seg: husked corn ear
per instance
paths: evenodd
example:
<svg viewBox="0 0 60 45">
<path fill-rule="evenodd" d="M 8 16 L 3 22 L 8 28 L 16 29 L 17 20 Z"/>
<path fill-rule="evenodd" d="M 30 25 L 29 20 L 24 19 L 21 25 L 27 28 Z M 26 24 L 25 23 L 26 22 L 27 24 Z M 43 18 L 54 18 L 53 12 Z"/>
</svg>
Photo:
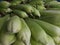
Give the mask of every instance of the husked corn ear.
<svg viewBox="0 0 60 45">
<path fill-rule="evenodd" d="M 40 42 L 44 44 L 45 45 L 50 45 L 48 44 L 55 45 L 54 41 L 52 41 L 52 44 L 50 41 L 47 34 L 46 33 L 42 27 L 38 24 L 32 20 L 30 19 L 26 19 L 26 23 L 27 23 L 31 31 L 32 35 L 32 36 L 34 39 L 35 40 L 38 42 Z"/>
<path fill-rule="evenodd" d="M 7 26 L 8 32 L 12 33 L 16 33 L 20 31 L 21 29 L 21 25 L 22 27 L 21 22 L 21 21 L 19 17 L 18 16 L 15 16 L 11 17 L 11 19 L 9 21 Z"/>
<path fill-rule="evenodd" d="M 21 19 L 22 25 L 22 29 L 18 32 L 17 37 L 17 38 L 25 43 L 25 45 L 30 45 L 30 41 L 31 33 L 29 28 L 26 23 L 23 19 Z"/>
</svg>

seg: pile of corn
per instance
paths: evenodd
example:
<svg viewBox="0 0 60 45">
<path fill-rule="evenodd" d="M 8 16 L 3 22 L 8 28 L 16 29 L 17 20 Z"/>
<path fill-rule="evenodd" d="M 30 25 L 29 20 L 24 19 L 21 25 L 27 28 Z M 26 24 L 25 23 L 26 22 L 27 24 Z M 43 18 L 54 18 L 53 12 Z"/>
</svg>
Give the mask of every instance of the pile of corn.
<svg viewBox="0 0 60 45">
<path fill-rule="evenodd" d="M 55 0 L 4 0 L 0 2 L 0 45 L 60 45 L 60 2 L 58 2 Z"/>
</svg>

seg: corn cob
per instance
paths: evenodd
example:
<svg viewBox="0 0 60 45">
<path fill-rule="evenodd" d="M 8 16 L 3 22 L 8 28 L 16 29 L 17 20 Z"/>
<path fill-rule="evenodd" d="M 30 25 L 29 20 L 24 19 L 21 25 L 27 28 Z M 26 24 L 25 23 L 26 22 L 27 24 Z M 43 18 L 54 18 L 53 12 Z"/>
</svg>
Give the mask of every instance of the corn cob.
<svg viewBox="0 0 60 45">
<path fill-rule="evenodd" d="M 21 19 L 22 24 L 22 28 L 20 32 L 18 32 L 17 37 L 18 39 L 24 42 L 24 44 L 29 45 L 30 45 L 30 41 L 31 33 L 29 28 L 23 19 Z"/>
</svg>

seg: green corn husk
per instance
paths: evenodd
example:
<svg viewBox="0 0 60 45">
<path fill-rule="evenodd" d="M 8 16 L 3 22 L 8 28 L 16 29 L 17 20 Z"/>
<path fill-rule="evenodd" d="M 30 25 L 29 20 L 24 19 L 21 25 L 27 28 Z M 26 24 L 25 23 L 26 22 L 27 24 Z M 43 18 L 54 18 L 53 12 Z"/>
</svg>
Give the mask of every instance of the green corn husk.
<svg viewBox="0 0 60 45">
<path fill-rule="evenodd" d="M 60 28 L 56 26 L 46 22 L 39 20 L 35 20 L 37 19 L 33 20 L 38 23 L 50 36 L 54 39 L 55 43 L 59 44 L 60 42 L 60 33 L 59 35 L 60 31 Z"/>
<path fill-rule="evenodd" d="M 43 45 L 43 44 L 32 39 L 31 40 L 31 45 Z"/>
<path fill-rule="evenodd" d="M 55 1 L 48 2 L 46 5 L 48 9 L 50 7 L 53 8 L 60 8 L 60 2 L 59 2 L 55 0 Z"/>
<path fill-rule="evenodd" d="M 34 5 L 43 5 L 45 3 L 41 0 L 31 0 L 29 3 L 29 4 Z"/>
<path fill-rule="evenodd" d="M 56 44 L 60 44 L 60 37 L 58 36 L 54 37 L 53 38 Z"/>
<path fill-rule="evenodd" d="M 4 33 L 6 32 L 0 32 L 0 41 L 2 45 L 9 45 L 15 42 L 16 39 L 14 34 Z"/>
<path fill-rule="evenodd" d="M 60 8 L 47 8 L 47 10 L 60 10 Z"/>
<path fill-rule="evenodd" d="M 31 5 L 40 11 L 45 10 L 46 9 L 44 5 L 44 2 L 41 0 L 32 0 L 29 4 Z"/>
<path fill-rule="evenodd" d="M 12 9 L 22 10 L 29 14 L 31 14 L 33 10 L 33 7 L 31 5 L 27 4 L 19 4 L 21 5 L 11 6 L 11 10 Z"/>
<path fill-rule="evenodd" d="M 29 28 L 26 23 L 22 18 L 21 20 L 22 24 L 22 28 L 21 31 L 17 34 L 17 38 L 22 41 L 25 42 L 26 45 L 30 45 L 30 41 L 31 33 Z"/>
<path fill-rule="evenodd" d="M 53 1 L 57 1 L 55 0 L 42 0 L 46 3 Z"/>
<path fill-rule="evenodd" d="M 4 23 L 10 19 L 9 15 L 7 15 L 3 17 L 0 17 L 0 31 Z"/>
<path fill-rule="evenodd" d="M 16 40 L 13 44 L 14 45 L 25 45 L 24 42 Z"/>
<path fill-rule="evenodd" d="M 3 8 L 5 9 L 1 8 L 0 11 L 1 13 L 5 13 L 5 14 L 13 11 L 11 10 L 13 9 L 7 8 Z"/>
<path fill-rule="evenodd" d="M 21 29 L 21 25 L 22 27 L 20 17 L 16 16 L 14 16 L 12 17 L 11 18 L 9 21 L 7 26 L 8 32 L 12 33 L 16 33 L 20 31 Z"/>
<path fill-rule="evenodd" d="M 37 5 L 37 9 L 41 12 L 45 10 L 47 9 L 43 6 L 45 5 Z"/>
<path fill-rule="evenodd" d="M 35 21 L 42 27 L 44 28 L 46 32 L 52 36 L 60 36 L 59 32 L 60 34 L 60 28 L 59 27 L 52 24 L 48 23 L 44 21 L 38 20 L 33 20 Z"/>
<path fill-rule="evenodd" d="M 32 38 L 31 41 L 31 45 L 45 45 L 40 42 L 34 41 Z M 46 45 L 54 45 L 54 42 L 52 38 L 48 35 L 48 37 L 49 43 Z"/>
<path fill-rule="evenodd" d="M 0 41 L 1 45 L 9 45 L 13 43 L 13 41 L 14 43 L 16 39 L 14 34 L 9 34 L 7 31 L 7 23 L 10 18 L 8 18 L 9 14 L 8 16 L 1 18 L 5 20 L 4 21 L 2 24 L 1 22 L 2 26 L 0 30 Z M 2 19 L 2 21 L 3 21 L 3 20 Z"/>
<path fill-rule="evenodd" d="M 13 10 L 13 13 L 17 15 L 22 18 L 27 18 L 28 16 L 26 12 L 19 10 Z"/>
<path fill-rule="evenodd" d="M 18 5 L 23 2 L 24 3 L 28 1 L 26 0 L 12 0 L 11 3 L 11 5 Z"/>
<path fill-rule="evenodd" d="M 27 19 L 26 18 L 26 23 L 27 23 L 31 31 L 32 35 L 32 36 L 34 39 L 35 40 L 38 42 L 40 42 L 45 45 L 55 45 L 54 40 L 49 36 L 48 38 L 48 36 L 44 30 L 40 25 L 35 22 L 33 21 L 35 20 Z M 49 41 L 49 39 L 50 39 L 50 40 Z"/>
<path fill-rule="evenodd" d="M 40 19 L 47 22 L 55 25 L 60 26 L 60 10 L 46 10 L 42 12 L 41 11 L 41 15 Z"/>
<path fill-rule="evenodd" d="M 21 0 L 12 0 L 11 3 L 11 5 L 17 5 L 21 3 Z"/>
<path fill-rule="evenodd" d="M 3 11 L 7 13 L 12 12 L 12 10 L 13 9 L 7 8 L 6 9 L 2 11 L 3 13 Z"/>
<path fill-rule="evenodd" d="M 1 42 L 0 45 L 2 45 Z"/>
<path fill-rule="evenodd" d="M 55 43 L 54 39 L 50 36 L 48 34 L 48 38 L 49 42 L 47 45 L 55 45 Z"/>
<path fill-rule="evenodd" d="M 8 8 L 10 5 L 10 3 L 6 1 L 1 1 L 0 4 L 0 8 Z"/>
<path fill-rule="evenodd" d="M 34 12 L 33 10 L 32 14 L 35 16 L 36 16 L 40 17 L 40 13 L 38 9 L 37 11 L 37 9 L 33 7 Z"/>
</svg>

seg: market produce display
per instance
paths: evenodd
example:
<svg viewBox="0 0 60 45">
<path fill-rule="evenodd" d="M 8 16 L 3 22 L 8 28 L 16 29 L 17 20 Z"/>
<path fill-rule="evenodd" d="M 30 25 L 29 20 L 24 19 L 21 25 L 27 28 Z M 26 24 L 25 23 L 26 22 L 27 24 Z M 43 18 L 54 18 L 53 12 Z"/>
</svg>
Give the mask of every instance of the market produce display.
<svg viewBox="0 0 60 45">
<path fill-rule="evenodd" d="M 59 2 L 55 0 L 4 0 L 0 2 L 0 45 L 60 45 L 60 2 Z"/>
</svg>

